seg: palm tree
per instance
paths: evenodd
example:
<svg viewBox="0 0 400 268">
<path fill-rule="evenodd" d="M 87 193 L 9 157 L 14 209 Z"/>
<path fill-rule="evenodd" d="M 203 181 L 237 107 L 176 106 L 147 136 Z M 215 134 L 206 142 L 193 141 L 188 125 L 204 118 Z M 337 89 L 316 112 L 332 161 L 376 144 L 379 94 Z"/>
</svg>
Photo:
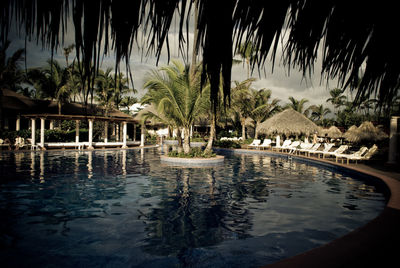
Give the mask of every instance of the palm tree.
<svg viewBox="0 0 400 268">
<path fill-rule="evenodd" d="M 247 42 L 249 43 L 244 43 L 240 44 L 237 54 L 239 54 L 241 57 L 243 62 L 245 62 L 247 67 L 247 78 L 250 78 L 250 66 L 254 59 L 256 51 L 256 47 L 255 46 L 252 42 Z"/>
<path fill-rule="evenodd" d="M 24 49 L 19 49 L 12 54 L 8 59 L 6 53 L 10 45 L 11 41 L 6 41 L 0 48 L 0 88 L 2 89 L 6 88 L 15 91 L 22 89 L 20 85 L 24 80 L 24 76 L 22 71 L 19 65 L 24 59 Z"/>
<path fill-rule="evenodd" d="M 327 102 L 331 102 L 333 104 L 334 108 L 334 113 L 337 114 L 338 109 L 345 104 L 346 99 L 347 99 L 345 95 L 343 95 L 343 90 L 338 88 L 336 88 L 329 91 L 331 97 L 327 99 Z"/>
<path fill-rule="evenodd" d="M 266 89 L 256 90 L 252 89 L 251 92 L 252 97 L 251 100 L 251 111 L 249 116 L 255 123 L 255 139 L 259 138 L 258 137 L 258 128 L 259 124 L 277 112 L 282 108 L 279 105 L 280 99 L 271 99 L 272 91 Z"/>
<path fill-rule="evenodd" d="M 40 68 L 32 69 L 28 71 L 28 78 L 31 84 L 33 84 L 37 91 L 37 96 L 42 99 L 49 99 L 57 101 L 58 107 L 58 113 L 61 114 L 62 105 L 70 100 L 72 94 L 72 90 L 68 84 L 68 72 L 67 68 L 62 68 L 58 62 L 54 60 L 48 60 L 47 63 L 49 65 L 42 69 Z"/>
<path fill-rule="evenodd" d="M 98 76 L 96 78 L 96 94 L 95 98 L 99 103 L 100 105 L 104 107 L 105 112 L 105 116 L 108 116 L 108 112 L 113 108 L 114 104 L 114 92 L 113 87 L 114 83 L 111 75 L 112 69 L 113 68 L 109 68 L 104 72 L 103 70 L 99 70 Z"/>
<path fill-rule="evenodd" d="M 24 79 L 23 73 L 20 69 L 19 64 L 23 59 L 24 49 L 19 49 L 13 53 L 13 55 L 7 59 L 6 52 L 10 45 L 10 41 L 6 40 L 0 48 L 0 127 L 2 126 L 3 114 L 2 100 L 3 96 L 3 89 L 9 89 L 15 91 L 22 90 L 20 84 Z"/>
<path fill-rule="evenodd" d="M 121 106 L 127 109 L 127 113 L 130 114 L 130 112 L 129 107 L 138 102 L 138 99 L 136 97 L 128 96 L 124 96 L 121 102 Z"/>
<path fill-rule="evenodd" d="M 232 89 L 232 107 L 233 111 L 237 113 L 239 117 L 242 127 L 242 139 L 244 140 L 246 137 L 246 120 L 249 116 L 251 112 L 251 107 L 250 102 L 251 98 L 250 89 L 251 85 L 255 80 L 254 78 L 250 78 L 240 82 L 234 81 L 235 86 Z"/>
<path fill-rule="evenodd" d="M 124 73 L 117 73 L 119 74 L 115 74 L 113 78 L 112 89 L 114 93 L 113 99 L 114 105 L 118 110 L 120 106 L 125 94 L 132 93 L 137 93 L 136 89 L 133 89 L 129 88 L 128 81 L 129 83 L 128 78 L 124 77 Z"/>
<path fill-rule="evenodd" d="M 64 55 L 66 59 L 66 64 L 68 68 L 69 65 L 69 60 L 68 62 L 69 55 L 75 47 L 75 45 L 73 44 L 71 45 L 63 48 L 64 52 Z"/>
<path fill-rule="evenodd" d="M 284 107 L 287 108 L 291 108 L 296 111 L 305 115 L 308 116 L 309 110 L 309 108 L 305 109 L 305 104 L 310 101 L 304 98 L 303 98 L 300 100 L 295 99 L 295 98 L 291 96 L 287 99 L 289 99 L 290 103 L 289 103 Z"/>
<path fill-rule="evenodd" d="M 200 71 L 190 75 L 189 67 L 177 61 L 172 61 L 171 65 L 165 66 L 156 71 L 152 71 L 146 80 L 144 87 L 149 90 L 142 99 L 142 103 L 153 104 L 158 112 L 162 117 L 149 111 L 146 116 L 155 118 L 174 128 L 183 128 L 184 138 L 183 149 L 185 154 L 190 152 L 190 128 L 197 117 L 209 108 L 209 86 L 203 87 L 202 92 L 200 86 Z"/>
<path fill-rule="evenodd" d="M 331 112 L 331 110 L 330 109 L 325 107 L 321 104 L 322 105 L 313 105 L 309 107 L 311 111 L 311 119 L 319 124 L 323 122 L 325 116 Z"/>
</svg>

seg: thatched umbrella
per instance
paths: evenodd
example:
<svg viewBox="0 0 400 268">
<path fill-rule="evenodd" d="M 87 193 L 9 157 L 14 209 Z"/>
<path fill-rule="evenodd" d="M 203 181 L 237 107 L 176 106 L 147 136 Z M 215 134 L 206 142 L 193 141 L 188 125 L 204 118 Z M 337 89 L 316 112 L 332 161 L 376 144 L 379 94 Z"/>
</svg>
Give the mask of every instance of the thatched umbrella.
<svg viewBox="0 0 400 268">
<path fill-rule="evenodd" d="M 345 134 L 343 135 L 345 139 L 351 142 L 358 142 L 359 140 L 358 130 L 357 126 L 353 125 L 345 132 Z"/>
<path fill-rule="evenodd" d="M 270 134 L 274 133 L 285 134 L 286 136 L 293 135 L 297 135 L 304 134 L 309 135 L 319 131 L 319 127 L 317 125 L 302 114 L 292 109 L 287 109 L 277 114 L 276 114 L 259 125 L 259 129 L 260 133 Z"/>
<path fill-rule="evenodd" d="M 326 129 L 322 130 L 322 134 L 327 136 L 327 137 L 335 139 L 343 137 L 343 135 L 341 131 L 335 126 L 332 126 L 328 129 Z"/>
<path fill-rule="evenodd" d="M 384 139 L 388 137 L 388 135 L 381 130 L 382 129 L 376 127 L 370 122 L 369 121 L 365 121 L 355 130 L 350 128 L 346 134 L 345 136 L 348 141 L 355 142 L 375 141 L 379 141 Z"/>
</svg>

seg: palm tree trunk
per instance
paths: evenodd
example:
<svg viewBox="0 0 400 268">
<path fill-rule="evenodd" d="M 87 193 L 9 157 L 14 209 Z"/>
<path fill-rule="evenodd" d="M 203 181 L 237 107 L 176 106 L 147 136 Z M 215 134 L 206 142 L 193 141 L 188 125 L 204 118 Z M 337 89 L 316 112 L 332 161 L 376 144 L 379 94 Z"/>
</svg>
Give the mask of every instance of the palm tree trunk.
<svg viewBox="0 0 400 268">
<path fill-rule="evenodd" d="M 240 120 L 242 127 L 242 140 L 245 140 L 246 138 L 246 129 L 245 122 L 246 118 L 242 117 L 241 116 Z"/>
<path fill-rule="evenodd" d="M 216 123 L 215 120 L 215 116 L 213 112 L 212 114 L 211 123 L 210 134 L 209 138 L 205 151 L 212 151 L 213 141 L 215 137 L 216 131 L 216 126 L 215 128 Z"/>
<path fill-rule="evenodd" d="M 190 152 L 190 129 L 187 127 L 185 127 L 184 130 L 184 138 L 183 149 L 185 154 L 189 154 Z"/>
<path fill-rule="evenodd" d="M 61 113 L 62 105 L 60 101 L 58 101 L 58 114 L 61 115 Z"/>
<path fill-rule="evenodd" d="M 255 134 L 254 139 L 258 139 L 258 127 L 259 123 L 257 122 L 255 122 Z"/>
</svg>

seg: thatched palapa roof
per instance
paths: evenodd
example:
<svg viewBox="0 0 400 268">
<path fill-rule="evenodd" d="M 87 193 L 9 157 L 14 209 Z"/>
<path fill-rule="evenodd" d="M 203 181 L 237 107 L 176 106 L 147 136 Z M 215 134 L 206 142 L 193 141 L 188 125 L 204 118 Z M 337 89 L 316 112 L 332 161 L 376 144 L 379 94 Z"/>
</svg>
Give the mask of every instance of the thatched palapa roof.
<svg viewBox="0 0 400 268">
<path fill-rule="evenodd" d="M 309 135 L 319 131 L 319 127 L 317 125 L 302 114 L 292 109 L 287 109 L 277 114 L 276 114 L 259 125 L 259 132 L 262 133 L 269 134 L 276 133 L 288 135 L 297 135 L 304 134 Z"/>
<path fill-rule="evenodd" d="M 335 126 L 331 126 L 331 127 L 327 129 L 323 129 L 321 132 L 322 135 L 327 135 L 327 137 L 334 138 L 339 138 L 343 137 L 343 133 Z"/>
<path fill-rule="evenodd" d="M 360 143 L 370 141 L 379 141 L 389 137 L 388 136 L 388 135 L 379 128 L 374 126 L 371 122 L 367 121 L 365 121 L 357 128 L 355 128 L 355 126 L 350 127 L 348 131 L 344 135 L 347 140 L 351 142 Z"/>
</svg>

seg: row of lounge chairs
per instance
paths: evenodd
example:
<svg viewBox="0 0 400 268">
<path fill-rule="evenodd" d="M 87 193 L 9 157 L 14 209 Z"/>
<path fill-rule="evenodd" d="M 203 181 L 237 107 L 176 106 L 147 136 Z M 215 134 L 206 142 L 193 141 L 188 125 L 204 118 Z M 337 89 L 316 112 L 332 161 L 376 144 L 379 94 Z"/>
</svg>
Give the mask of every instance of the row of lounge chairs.
<svg viewBox="0 0 400 268">
<path fill-rule="evenodd" d="M 365 147 L 361 147 L 357 152 L 346 154 L 345 152 L 349 149 L 349 145 L 341 145 L 336 149 L 332 151 L 334 144 L 332 143 L 305 143 L 298 141 L 285 140 L 281 146 L 272 146 L 272 142 L 271 139 L 264 139 L 263 144 L 260 139 L 255 139 L 249 146 L 249 148 L 262 149 L 266 148 L 270 148 L 274 151 L 282 152 L 286 152 L 290 154 L 296 154 L 300 155 L 303 154 L 309 157 L 315 155 L 319 158 L 327 158 L 332 157 L 336 159 L 334 161 L 344 163 L 344 160 L 348 165 L 352 161 L 356 162 L 368 160 L 377 152 L 378 148 L 375 144 L 370 148 Z"/>
</svg>

